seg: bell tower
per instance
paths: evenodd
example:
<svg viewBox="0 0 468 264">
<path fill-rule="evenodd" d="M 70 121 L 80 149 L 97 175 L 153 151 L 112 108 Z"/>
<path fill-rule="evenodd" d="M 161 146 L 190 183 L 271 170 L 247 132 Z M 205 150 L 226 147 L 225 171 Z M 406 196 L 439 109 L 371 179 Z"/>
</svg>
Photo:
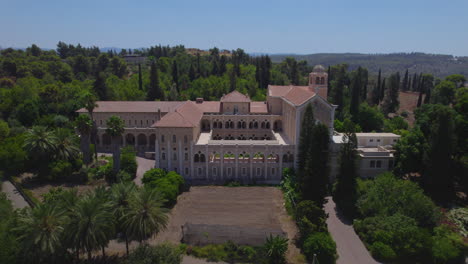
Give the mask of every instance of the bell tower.
<svg viewBox="0 0 468 264">
<path fill-rule="evenodd" d="M 325 99 L 327 99 L 328 81 L 328 74 L 325 69 L 322 65 L 318 65 L 314 66 L 313 70 L 309 75 L 309 89 L 319 95 Z"/>
</svg>

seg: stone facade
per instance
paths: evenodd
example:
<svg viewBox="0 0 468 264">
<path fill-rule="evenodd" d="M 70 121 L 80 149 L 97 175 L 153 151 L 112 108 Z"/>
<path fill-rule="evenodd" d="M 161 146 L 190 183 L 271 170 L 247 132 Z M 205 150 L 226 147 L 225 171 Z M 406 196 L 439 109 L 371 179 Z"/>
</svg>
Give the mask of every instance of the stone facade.
<svg viewBox="0 0 468 264">
<path fill-rule="evenodd" d="M 121 146 L 131 146 L 141 155 L 155 159 L 155 167 L 179 172 L 189 184 L 221 184 L 231 181 L 237 181 L 242 183 L 277 184 L 281 181 L 281 173 L 284 168 L 296 166 L 301 121 L 307 105 L 311 104 L 314 110 L 314 116 L 317 121 L 326 125 L 330 131 L 330 140 L 333 141 L 333 129 L 334 113 L 337 106 L 327 102 L 328 75 L 322 66 L 316 66 L 310 75 L 308 86 L 268 86 L 266 102 L 252 102 L 249 97 L 236 91 L 227 94 L 218 101 L 205 101 L 200 97 L 196 101 L 174 102 L 97 102 L 97 106 L 92 115 L 98 129 L 97 151 L 110 152 L 112 149 L 110 136 L 106 132 L 106 121 L 113 115 L 121 117 L 125 124 L 125 131 L 121 139 Z M 86 109 L 79 109 L 78 113 L 87 114 Z M 332 150 L 338 147 L 340 143 L 332 144 Z M 381 167 L 388 167 L 388 164 L 379 163 Z"/>
</svg>

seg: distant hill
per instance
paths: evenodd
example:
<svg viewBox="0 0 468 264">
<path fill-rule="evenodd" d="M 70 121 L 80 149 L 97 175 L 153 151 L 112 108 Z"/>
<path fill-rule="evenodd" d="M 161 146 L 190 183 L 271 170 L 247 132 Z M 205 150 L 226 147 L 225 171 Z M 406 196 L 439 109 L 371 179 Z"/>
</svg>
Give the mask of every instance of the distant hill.
<svg viewBox="0 0 468 264">
<path fill-rule="evenodd" d="M 359 66 L 367 68 L 372 74 L 377 74 L 380 67 L 382 70 L 382 74 L 386 76 L 398 71 L 403 74 L 408 68 L 410 73 L 431 73 L 436 76 L 441 78 L 451 74 L 461 74 L 468 77 L 468 57 L 455 57 L 451 55 L 445 55 L 418 53 L 404 53 L 382 54 L 337 53 L 320 53 L 316 54 L 305 55 L 291 54 L 271 54 L 270 56 L 273 62 L 278 63 L 282 61 L 286 57 L 292 57 L 298 60 L 305 60 L 310 65 L 321 64 L 325 66 L 334 65 L 342 63 L 347 63 L 351 70 L 355 69 Z"/>
</svg>

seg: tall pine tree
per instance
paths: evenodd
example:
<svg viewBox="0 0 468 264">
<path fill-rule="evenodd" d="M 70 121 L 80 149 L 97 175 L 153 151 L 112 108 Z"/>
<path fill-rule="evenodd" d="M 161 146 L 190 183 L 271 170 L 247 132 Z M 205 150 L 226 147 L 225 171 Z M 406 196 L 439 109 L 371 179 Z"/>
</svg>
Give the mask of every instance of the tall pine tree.
<svg viewBox="0 0 468 264">
<path fill-rule="evenodd" d="M 177 63 L 174 59 L 172 67 L 172 74 L 173 82 L 175 85 L 177 92 L 179 92 L 179 73 Z"/>
<path fill-rule="evenodd" d="M 139 77 L 138 82 L 140 92 L 142 89 L 143 91 L 142 76 L 141 64 L 138 64 L 138 79 Z"/>
</svg>

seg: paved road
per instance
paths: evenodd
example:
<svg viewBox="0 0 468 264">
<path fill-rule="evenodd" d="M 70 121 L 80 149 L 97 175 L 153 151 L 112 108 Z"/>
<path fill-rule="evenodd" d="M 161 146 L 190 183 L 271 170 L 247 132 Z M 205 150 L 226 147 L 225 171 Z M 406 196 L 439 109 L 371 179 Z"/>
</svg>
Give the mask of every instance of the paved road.
<svg viewBox="0 0 468 264">
<path fill-rule="evenodd" d="M 149 170 L 153 168 L 154 168 L 155 162 L 155 160 L 143 158 L 144 157 L 136 157 L 138 166 L 137 170 L 136 177 L 134 180 L 135 183 L 140 186 L 142 185 L 142 182 L 141 181 L 144 173 Z"/>
<path fill-rule="evenodd" d="M 378 264 L 379 262 L 375 261 L 365 247 L 363 243 L 353 229 L 351 221 L 345 219 L 337 212 L 335 204 L 331 197 L 327 197 L 327 202 L 325 205 L 325 210 L 329 216 L 327 220 L 328 229 L 330 232 L 337 245 L 337 249 L 339 257 L 336 264 Z"/>
<path fill-rule="evenodd" d="M 6 193 L 8 199 L 12 201 L 12 204 L 14 208 L 16 208 L 20 209 L 29 206 L 28 204 L 11 182 L 5 180 L 5 181 L 2 182 L 2 188 L 1 190 L 5 193 Z"/>
</svg>

